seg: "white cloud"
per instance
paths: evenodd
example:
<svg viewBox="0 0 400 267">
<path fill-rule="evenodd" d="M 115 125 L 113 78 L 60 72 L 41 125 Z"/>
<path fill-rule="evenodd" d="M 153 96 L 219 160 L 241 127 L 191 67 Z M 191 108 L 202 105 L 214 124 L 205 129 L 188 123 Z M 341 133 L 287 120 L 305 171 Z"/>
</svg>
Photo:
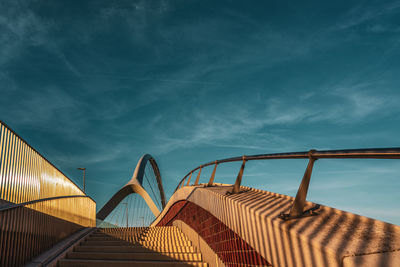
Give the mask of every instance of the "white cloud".
<svg viewBox="0 0 400 267">
<path fill-rule="evenodd" d="M 307 92 L 307 97 L 298 96 L 304 101 L 295 101 L 291 99 L 274 97 L 267 100 L 263 108 L 252 110 L 238 108 L 233 104 L 224 104 L 216 114 L 205 109 L 201 108 L 192 113 L 182 114 L 174 121 L 168 124 L 168 128 L 160 131 L 158 139 L 161 148 L 165 152 L 180 148 L 194 147 L 200 145 L 210 145 L 218 147 L 239 147 L 253 149 L 261 147 L 265 149 L 278 147 L 282 148 L 299 147 L 288 137 L 278 132 L 271 132 L 282 127 L 294 129 L 298 127 L 322 122 L 334 125 L 344 125 L 349 124 L 356 125 L 367 120 L 374 120 L 398 112 L 398 96 L 381 94 L 378 88 L 384 85 L 371 82 L 365 82 L 357 84 L 344 82 L 335 87 L 329 88 L 325 91 L 319 91 L 311 95 Z M 247 101 L 248 106 L 257 105 L 259 101 L 250 97 Z M 260 138 L 256 135 L 263 132 L 267 134 L 267 138 Z M 258 140 L 257 144 L 253 144 L 252 140 Z"/>
<path fill-rule="evenodd" d="M 378 6 L 370 6 L 366 7 L 363 5 L 358 6 L 350 10 L 345 16 L 337 25 L 337 29 L 347 29 L 373 20 L 380 17 L 399 12 L 400 8 L 400 2 L 396 2 L 388 3 L 381 2 Z"/>
<path fill-rule="evenodd" d="M 12 3 L 4 3 L 0 5 L 2 10 L 0 13 L 0 27 L 1 31 L 0 38 L 0 66 L 9 60 L 19 56 L 22 51 L 24 46 L 29 45 L 37 46 L 44 45 L 47 39 L 46 35 L 50 25 L 46 23 L 33 13 L 27 6 L 27 4 L 22 1 L 15 1 Z"/>
</svg>

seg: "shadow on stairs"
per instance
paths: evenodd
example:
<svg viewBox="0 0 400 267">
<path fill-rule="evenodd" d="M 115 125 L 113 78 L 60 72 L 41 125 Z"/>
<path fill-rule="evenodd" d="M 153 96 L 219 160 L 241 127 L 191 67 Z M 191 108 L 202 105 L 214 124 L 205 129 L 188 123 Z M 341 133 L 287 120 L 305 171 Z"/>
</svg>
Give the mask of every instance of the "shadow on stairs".
<svg viewBox="0 0 400 267">
<path fill-rule="evenodd" d="M 62 267 L 79 266 L 95 267 L 110 266 L 158 266 L 208 266 L 207 263 L 202 262 L 202 256 L 191 243 L 185 235 L 177 228 L 173 226 L 142 228 L 138 227 L 126 228 L 99 228 L 74 247 L 73 251 L 68 253 L 65 259 L 58 260 L 58 266 Z"/>
</svg>

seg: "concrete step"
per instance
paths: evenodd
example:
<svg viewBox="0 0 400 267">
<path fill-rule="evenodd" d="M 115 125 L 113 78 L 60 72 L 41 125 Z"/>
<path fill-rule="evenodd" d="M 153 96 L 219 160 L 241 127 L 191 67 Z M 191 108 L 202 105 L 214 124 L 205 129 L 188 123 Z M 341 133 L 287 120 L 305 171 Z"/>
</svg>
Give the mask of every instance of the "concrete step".
<svg viewBox="0 0 400 267">
<path fill-rule="evenodd" d="M 126 246 L 139 245 L 147 247 L 163 247 L 184 246 L 190 246 L 192 245 L 190 241 L 165 241 L 167 240 L 161 241 L 146 241 L 130 242 L 122 240 L 108 240 L 104 241 L 84 241 L 79 244 L 82 246 Z"/>
<path fill-rule="evenodd" d="M 170 236 L 160 237 L 148 236 L 144 236 L 142 237 L 137 237 L 133 238 L 133 237 L 127 237 L 131 240 L 136 241 L 142 240 L 143 241 L 152 241 L 165 240 L 168 242 L 175 242 L 173 241 L 182 242 L 188 242 L 189 240 L 184 236 Z M 115 237 L 111 236 L 97 237 L 90 236 L 85 239 L 85 241 L 127 241 L 125 238 L 128 238 L 126 237 Z"/>
<path fill-rule="evenodd" d="M 141 236 L 141 238 L 145 238 L 162 239 L 187 239 L 187 237 L 183 235 L 145 235 Z"/>
<path fill-rule="evenodd" d="M 166 229 L 168 230 L 162 229 L 150 229 L 146 231 L 143 232 L 148 233 L 175 233 L 182 232 L 178 229 L 174 229 L 176 228 L 172 229 Z"/>
<path fill-rule="evenodd" d="M 125 235 L 134 236 L 139 236 L 143 234 L 131 234 L 127 233 L 129 234 L 113 233 L 106 234 L 104 233 L 93 233 L 89 236 L 98 237 L 113 236 L 127 236 Z"/>
<path fill-rule="evenodd" d="M 124 241 L 83 241 L 85 242 L 81 242 L 80 246 L 82 247 L 91 246 L 105 246 L 107 247 L 112 246 L 116 246 L 120 247 L 121 246 L 132 247 L 136 248 L 138 247 L 151 248 L 155 247 L 156 248 L 171 248 L 169 249 L 184 247 L 191 247 L 191 245 L 187 244 L 173 244 L 161 242 L 151 242 L 153 243 L 144 242 L 132 243 Z"/>
<path fill-rule="evenodd" d="M 178 229 L 174 228 L 175 229 L 150 229 L 146 231 L 143 232 L 150 233 L 171 233 L 182 232 Z"/>
<path fill-rule="evenodd" d="M 178 246 L 186 245 L 190 246 L 191 244 L 190 240 L 184 239 L 162 239 L 150 238 L 134 239 L 128 240 L 121 238 L 88 238 L 82 241 L 86 243 L 81 245 L 94 244 L 93 242 L 114 242 L 115 244 L 119 244 L 115 242 L 123 242 L 131 244 L 143 244 L 147 246 L 158 246 L 158 243 L 160 243 L 172 245 L 180 245 Z"/>
<path fill-rule="evenodd" d="M 84 241 L 80 243 L 80 246 L 131 246 L 135 243 L 131 243 L 126 241 L 121 240 L 117 241 L 109 240 L 111 241 Z"/>
<path fill-rule="evenodd" d="M 72 252 L 67 253 L 66 258 L 59 261 L 58 266 L 62 267 L 75 266 L 87 267 L 120 266 L 152 266 L 156 267 L 165 266 L 209 266 L 205 263 L 202 263 L 202 255 L 196 252 L 196 249 L 182 232 L 175 227 L 155 227 L 157 228 L 140 229 L 140 231 L 135 231 L 131 229 L 127 231 L 123 229 L 111 229 L 107 231 L 97 231 L 89 236 L 77 246 L 75 246 Z"/>
<path fill-rule="evenodd" d="M 157 261 L 131 261 L 109 260 L 92 260 L 70 259 L 63 259 L 58 262 L 59 266 L 60 267 L 107 267 L 111 266 L 116 267 L 130 267 L 134 266 L 141 267 L 158 267 L 162 266 L 173 267 L 194 266 L 205 267 L 209 266 L 205 263 L 197 262 L 191 262 Z"/>
<path fill-rule="evenodd" d="M 100 252 L 71 252 L 67 254 L 67 259 L 80 259 L 103 260 L 124 260 L 157 261 L 174 261 L 197 262 L 201 261 L 202 257 L 200 253 L 158 253 L 154 252 L 140 253 L 115 253 L 106 252 L 108 253 Z"/>
<path fill-rule="evenodd" d="M 191 242 L 188 240 L 179 240 L 173 239 L 160 241 L 160 239 L 142 239 L 134 242 L 138 243 L 143 244 L 149 245 L 147 244 L 153 244 L 160 243 L 176 245 L 191 245 Z M 157 246 L 156 244 L 155 246 Z"/>
<path fill-rule="evenodd" d="M 132 233 L 120 232 L 116 232 L 114 233 L 92 233 L 91 236 L 127 236 L 125 235 L 134 236 L 139 236 L 145 234 L 143 233 Z"/>
<path fill-rule="evenodd" d="M 96 235 L 99 234 L 125 234 L 136 235 L 144 233 L 146 231 L 134 232 L 121 231 L 109 232 L 98 232 L 94 231 L 96 232 L 91 233 Z"/>
<path fill-rule="evenodd" d="M 179 231 L 179 229 L 177 227 L 173 226 L 164 226 L 160 227 L 150 227 L 145 230 L 146 231 Z"/>
<path fill-rule="evenodd" d="M 92 245 L 92 242 L 124 242 L 132 244 L 137 244 L 135 243 L 142 244 L 146 244 L 146 245 L 158 243 L 159 242 L 167 244 L 186 245 L 191 245 L 191 244 L 190 240 L 186 239 L 170 238 L 151 238 L 143 237 L 145 238 L 137 239 L 116 238 L 87 238 L 81 242 L 87 242 Z"/>
<path fill-rule="evenodd" d="M 181 232 L 179 229 L 175 228 L 172 228 L 168 229 L 150 229 L 143 232 L 152 233 L 166 233 Z"/>
<path fill-rule="evenodd" d="M 138 243 L 145 246 L 153 246 L 157 247 L 170 246 L 190 246 L 192 245 L 191 241 L 170 240 L 158 240 L 156 241 L 139 241 Z"/>
<path fill-rule="evenodd" d="M 119 252 L 124 253 L 147 252 L 196 252 L 195 248 L 190 246 L 170 247 L 146 247 L 148 248 L 141 246 L 76 246 L 73 251 L 80 252 Z"/>
<path fill-rule="evenodd" d="M 167 233 L 163 234 L 164 233 L 151 233 L 149 234 L 144 234 L 140 236 L 143 236 L 148 237 L 163 238 L 167 238 L 172 237 L 170 238 L 176 237 L 180 237 L 185 238 L 187 237 L 183 234 L 175 233 L 171 234 Z"/>
<path fill-rule="evenodd" d="M 119 238 L 111 236 L 103 237 L 92 237 L 90 236 L 86 238 L 85 241 L 127 241 L 122 238 Z M 133 239 L 131 240 L 138 241 L 141 239 L 137 238 L 137 239 Z"/>
</svg>

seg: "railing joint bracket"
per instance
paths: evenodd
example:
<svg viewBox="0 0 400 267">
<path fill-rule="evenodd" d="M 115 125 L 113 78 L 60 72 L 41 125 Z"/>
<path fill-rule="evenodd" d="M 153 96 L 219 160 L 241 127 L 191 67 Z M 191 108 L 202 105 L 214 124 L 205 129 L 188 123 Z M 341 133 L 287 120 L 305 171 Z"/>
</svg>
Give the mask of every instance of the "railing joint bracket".
<svg viewBox="0 0 400 267">
<path fill-rule="evenodd" d="M 277 216 L 281 219 L 285 221 L 291 220 L 294 219 L 298 219 L 306 217 L 315 216 L 320 214 L 316 211 L 321 208 L 319 204 L 316 204 L 316 205 L 304 211 L 303 212 L 301 215 L 296 216 L 292 216 L 288 213 L 284 213 L 282 212 Z"/>
</svg>

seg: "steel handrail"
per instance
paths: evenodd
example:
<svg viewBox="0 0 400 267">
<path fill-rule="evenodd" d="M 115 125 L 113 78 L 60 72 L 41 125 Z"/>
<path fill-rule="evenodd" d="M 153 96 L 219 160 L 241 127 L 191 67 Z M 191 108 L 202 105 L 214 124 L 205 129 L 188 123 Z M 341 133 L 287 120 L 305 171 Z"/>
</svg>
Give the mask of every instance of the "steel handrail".
<svg viewBox="0 0 400 267">
<path fill-rule="evenodd" d="M 60 196 L 47 198 L 39 199 L 21 203 L 8 203 L 0 208 L 0 212 L 13 209 L 24 206 L 41 202 L 53 200 L 69 198 L 76 198 L 80 197 L 92 199 L 89 196 L 85 195 L 71 195 L 69 196 Z"/>
<path fill-rule="evenodd" d="M 283 214 L 282 219 L 289 219 L 301 217 L 304 215 L 303 209 L 305 204 L 305 199 L 307 194 L 309 182 L 315 160 L 320 159 L 333 159 L 342 158 L 349 159 L 353 158 L 376 159 L 400 159 L 400 148 L 396 147 L 397 148 L 376 148 L 356 149 L 334 150 L 313 150 L 301 152 L 279 153 L 267 154 L 245 155 L 238 157 L 227 158 L 213 161 L 203 164 L 193 169 L 180 180 L 174 192 L 175 192 L 181 187 L 185 186 L 184 183 L 186 179 L 189 175 L 192 176 L 193 172 L 199 170 L 199 173 L 195 182 L 194 185 L 198 185 L 201 171 L 204 167 L 215 165 L 214 169 L 209 181 L 208 186 L 212 186 L 217 165 L 223 163 L 242 161 L 243 162 L 231 193 L 238 193 L 240 190 L 240 186 L 244 168 L 247 161 L 256 160 L 281 159 L 309 159 L 309 163 L 304 175 L 291 210 L 289 214 Z M 188 186 L 190 181 L 188 181 L 187 186 Z"/>
</svg>

